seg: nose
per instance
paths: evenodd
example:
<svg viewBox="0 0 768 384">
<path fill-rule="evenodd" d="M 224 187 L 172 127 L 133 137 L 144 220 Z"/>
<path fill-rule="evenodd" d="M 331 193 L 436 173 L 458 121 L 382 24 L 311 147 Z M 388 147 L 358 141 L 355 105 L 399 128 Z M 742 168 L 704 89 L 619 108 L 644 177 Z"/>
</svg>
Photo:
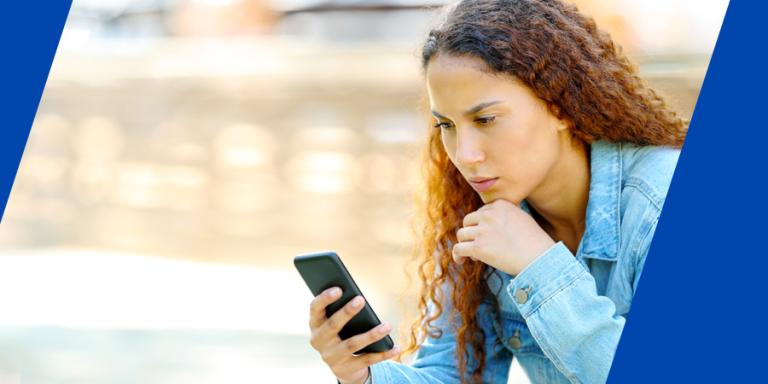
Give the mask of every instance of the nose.
<svg viewBox="0 0 768 384">
<path fill-rule="evenodd" d="M 470 166 L 481 162 L 485 160 L 485 156 L 482 147 L 481 139 L 469 129 L 466 129 L 457 131 L 456 144 L 456 160 L 459 165 Z"/>
</svg>

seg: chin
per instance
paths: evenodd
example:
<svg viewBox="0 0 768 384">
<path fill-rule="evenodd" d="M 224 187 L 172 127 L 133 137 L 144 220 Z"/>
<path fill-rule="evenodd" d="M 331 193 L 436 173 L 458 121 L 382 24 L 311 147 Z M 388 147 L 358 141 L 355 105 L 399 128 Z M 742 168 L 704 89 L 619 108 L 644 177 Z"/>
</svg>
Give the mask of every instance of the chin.
<svg viewBox="0 0 768 384">
<path fill-rule="evenodd" d="M 483 202 L 484 204 L 488 204 L 500 199 L 504 199 L 497 194 L 493 193 L 481 193 L 483 194 L 479 194 L 479 196 Z"/>
<path fill-rule="evenodd" d="M 484 204 L 488 204 L 493 202 L 497 200 L 505 200 L 510 202 L 519 207 L 521 203 L 524 198 L 517 197 L 513 197 L 508 195 L 504 195 L 497 192 L 490 192 L 488 193 L 483 193 L 479 195 Z"/>
</svg>

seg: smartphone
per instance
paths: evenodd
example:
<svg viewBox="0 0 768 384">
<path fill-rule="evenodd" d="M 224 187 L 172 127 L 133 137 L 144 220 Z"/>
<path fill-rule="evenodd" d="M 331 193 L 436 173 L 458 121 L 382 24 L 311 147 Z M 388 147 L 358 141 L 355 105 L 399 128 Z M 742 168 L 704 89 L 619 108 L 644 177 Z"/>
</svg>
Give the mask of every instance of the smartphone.
<svg viewBox="0 0 768 384">
<path fill-rule="evenodd" d="M 326 317 L 329 317 L 357 295 L 364 296 L 337 254 L 329 251 L 296 256 L 293 263 L 315 297 L 327 289 L 335 286 L 342 289 L 342 296 L 336 301 L 326 307 Z M 366 298 L 364 308 L 353 317 L 342 329 L 338 335 L 343 340 L 364 333 L 381 324 L 379 319 Z M 395 346 L 392 340 L 389 335 L 371 344 L 354 353 L 356 354 L 371 353 L 388 351 Z"/>
</svg>

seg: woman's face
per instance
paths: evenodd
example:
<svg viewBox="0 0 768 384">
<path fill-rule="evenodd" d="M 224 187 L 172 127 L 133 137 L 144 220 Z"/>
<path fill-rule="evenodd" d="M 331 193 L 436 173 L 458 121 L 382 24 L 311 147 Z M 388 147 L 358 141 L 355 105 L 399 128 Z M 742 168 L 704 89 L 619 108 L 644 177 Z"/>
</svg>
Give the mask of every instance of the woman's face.
<svg viewBox="0 0 768 384">
<path fill-rule="evenodd" d="M 517 204 L 535 192 L 549 174 L 559 157 L 564 137 L 568 136 L 566 124 L 550 113 L 545 102 L 538 98 L 529 88 L 512 77 L 491 74 L 482 60 L 473 57 L 439 54 L 429 62 L 426 73 L 428 95 L 436 129 L 440 129 L 444 148 L 451 161 L 486 204 L 501 198 Z"/>
</svg>

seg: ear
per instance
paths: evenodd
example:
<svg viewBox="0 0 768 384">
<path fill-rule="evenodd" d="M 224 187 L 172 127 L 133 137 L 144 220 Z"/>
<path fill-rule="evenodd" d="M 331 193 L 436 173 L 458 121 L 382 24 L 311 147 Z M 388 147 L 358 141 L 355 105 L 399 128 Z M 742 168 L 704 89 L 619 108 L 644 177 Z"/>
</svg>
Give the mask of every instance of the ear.
<svg viewBox="0 0 768 384">
<path fill-rule="evenodd" d="M 558 118 L 554 115 L 551 122 L 551 127 L 558 133 L 563 133 L 572 132 L 573 125 L 571 121 L 567 119 L 562 118 Z"/>
<path fill-rule="evenodd" d="M 566 119 L 561 117 L 560 108 L 554 104 L 550 104 L 549 108 L 553 116 L 555 121 L 554 127 L 556 131 L 560 132 L 564 130 L 569 130 L 572 125 L 570 121 Z"/>
<path fill-rule="evenodd" d="M 558 131 L 572 131 L 573 124 L 571 121 L 563 119 L 559 119 L 558 122 Z"/>
</svg>

